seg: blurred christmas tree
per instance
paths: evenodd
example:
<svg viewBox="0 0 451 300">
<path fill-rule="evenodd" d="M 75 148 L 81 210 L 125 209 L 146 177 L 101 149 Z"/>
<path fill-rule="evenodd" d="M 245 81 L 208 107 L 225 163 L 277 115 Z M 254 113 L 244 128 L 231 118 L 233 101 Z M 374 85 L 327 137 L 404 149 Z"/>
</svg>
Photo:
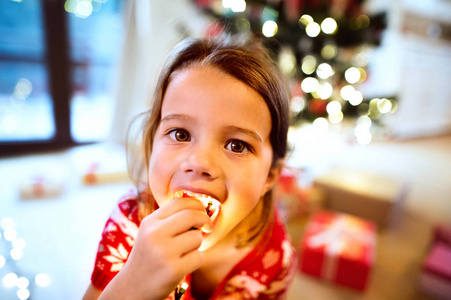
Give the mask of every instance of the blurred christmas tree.
<svg viewBox="0 0 451 300">
<path fill-rule="evenodd" d="M 288 80 L 291 96 L 292 124 L 297 125 L 305 121 L 316 121 L 337 124 L 345 120 L 352 120 L 356 127 L 355 134 L 360 143 L 367 143 L 371 140 L 370 127 L 373 122 L 377 124 L 381 116 L 393 112 L 396 108 L 395 97 L 366 98 L 359 90 L 359 86 L 365 82 L 368 76 L 369 51 L 380 44 L 382 33 L 386 26 L 385 14 L 368 16 L 363 10 L 364 0 L 205 0 L 194 0 L 195 4 L 203 10 L 213 21 L 205 34 L 213 35 L 224 31 L 232 33 L 252 33 L 262 39 L 264 44 L 269 48 L 273 57 Z"/>
</svg>

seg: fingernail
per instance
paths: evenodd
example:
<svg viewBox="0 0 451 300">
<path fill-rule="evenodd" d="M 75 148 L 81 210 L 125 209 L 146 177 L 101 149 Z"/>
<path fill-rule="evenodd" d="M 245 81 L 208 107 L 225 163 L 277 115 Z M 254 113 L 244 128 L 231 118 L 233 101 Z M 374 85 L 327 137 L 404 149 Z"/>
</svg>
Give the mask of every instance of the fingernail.
<svg viewBox="0 0 451 300">
<path fill-rule="evenodd" d="M 202 226 L 201 230 L 206 233 L 211 233 L 211 232 L 213 229 L 211 224 L 204 224 L 206 225 Z"/>
</svg>

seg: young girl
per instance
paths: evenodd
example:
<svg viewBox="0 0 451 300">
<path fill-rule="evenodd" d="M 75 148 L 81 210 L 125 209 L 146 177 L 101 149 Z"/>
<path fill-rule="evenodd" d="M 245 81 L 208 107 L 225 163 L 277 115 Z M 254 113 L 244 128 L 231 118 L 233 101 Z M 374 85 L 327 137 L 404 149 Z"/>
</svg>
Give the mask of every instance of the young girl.
<svg viewBox="0 0 451 300">
<path fill-rule="evenodd" d="M 296 256 L 288 236 L 273 206 L 272 189 L 279 177 L 287 147 L 288 113 L 288 97 L 276 69 L 262 46 L 255 42 L 242 42 L 229 38 L 187 39 L 173 49 L 159 79 L 153 105 L 149 113 L 143 135 L 143 146 L 146 158 L 148 182 L 147 192 L 124 196 L 107 221 L 99 247 L 91 283 L 83 299 L 178 299 L 185 292 L 183 299 L 283 299 L 294 274 Z"/>
</svg>

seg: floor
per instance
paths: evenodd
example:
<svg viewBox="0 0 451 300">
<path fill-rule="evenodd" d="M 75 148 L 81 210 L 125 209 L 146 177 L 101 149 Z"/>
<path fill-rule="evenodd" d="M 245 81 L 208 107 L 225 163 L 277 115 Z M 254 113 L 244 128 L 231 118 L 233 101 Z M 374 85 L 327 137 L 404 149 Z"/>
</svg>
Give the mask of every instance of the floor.
<svg viewBox="0 0 451 300">
<path fill-rule="evenodd" d="M 0 219 L 13 218 L 17 235 L 26 241 L 23 257 L 13 262 L 10 258 L 0 270 L 0 278 L 11 271 L 30 279 L 31 298 L 35 300 L 46 299 L 80 299 L 89 283 L 96 248 L 105 220 L 118 197 L 133 186 L 127 181 L 89 186 L 82 183 L 82 176 L 89 168 L 91 163 L 100 162 L 103 169 L 120 172 L 125 171 L 122 148 L 112 145 L 91 145 L 72 149 L 68 151 L 0 159 Z M 451 214 L 449 171 L 451 167 L 451 135 L 432 138 L 413 140 L 376 142 L 363 146 L 346 143 L 331 143 L 333 149 L 317 148 L 322 144 L 310 145 L 298 153 L 294 152 L 290 163 L 306 166 L 305 160 L 293 158 L 301 153 L 309 158 L 312 177 L 332 166 L 363 169 L 393 177 L 408 182 L 410 187 L 404 212 L 396 225 L 378 233 L 377 259 L 367 291 L 362 293 L 335 286 L 298 272 L 289 293 L 288 300 L 303 299 L 430 299 L 415 287 L 418 271 L 428 245 L 432 226 L 438 222 L 447 220 Z M 19 186 L 30 178 L 44 174 L 50 181 L 62 183 L 64 189 L 59 197 L 48 199 L 20 199 Z M 301 218 L 290 220 L 289 228 L 294 244 L 298 244 L 307 218 Z M 34 286 L 32 279 L 37 273 L 47 273 L 52 280 L 47 287 Z M 0 299 L 17 299 L 15 287 L 8 288 L 0 284 Z M 8 242 L 0 238 L 0 254 L 6 257 Z M 112 165 L 117 166 L 117 170 L 110 169 Z"/>
<path fill-rule="evenodd" d="M 377 239 L 377 250 L 376 261 L 369 286 L 365 292 L 357 292 L 347 288 L 338 287 L 298 272 L 289 293 L 289 299 L 386 299 L 401 300 L 434 299 L 424 293 L 417 287 L 417 280 L 421 264 L 427 252 L 433 226 L 439 222 L 451 222 L 451 187 L 449 179 L 449 171 L 451 167 L 451 135 L 433 138 L 377 143 L 371 144 L 363 149 L 359 147 L 346 148 L 346 154 L 340 154 L 332 164 L 336 166 L 358 169 L 370 170 L 376 174 L 385 174 L 407 183 L 409 187 L 404 211 L 397 223 L 379 231 Z M 306 222 L 306 218 L 300 218 L 290 221 L 289 228 L 294 244 L 298 245 Z"/>
</svg>

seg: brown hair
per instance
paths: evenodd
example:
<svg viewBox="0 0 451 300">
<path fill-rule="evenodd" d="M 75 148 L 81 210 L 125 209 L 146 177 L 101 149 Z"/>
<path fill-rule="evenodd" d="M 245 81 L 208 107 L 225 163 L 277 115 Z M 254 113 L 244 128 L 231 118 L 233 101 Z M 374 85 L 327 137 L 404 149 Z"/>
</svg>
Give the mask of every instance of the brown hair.
<svg viewBox="0 0 451 300">
<path fill-rule="evenodd" d="M 146 167 L 148 166 L 153 145 L 153 139 L 160 122 L 162 105 L 165 93 L 174 72 L 192 66 L 212 66 L 250 86 L 262 96 L 270 112 L 272 123 L 270 138 L 273 151 L 273 165 L 286 156 L 287 146 L 288 116 L 288 97 L 283 80 L 265 48 L 256 39 L 246 39 L 228 36 L 202 39 L 188 38 L 177 44 L 169 55 L 160 75 L 155 91 L 152 108 L 147 112 L 142 139 L 142 143 Z M 247 243 L 257 237 L 272 215 L 272 190 L 263 195 L 263 202 L 259 221 L 246 239 Z M 154 210 L 154 202 L 151 196 L 141 199 L 140 210 L 140 216 L 144 217 Z"/>
</svg>

